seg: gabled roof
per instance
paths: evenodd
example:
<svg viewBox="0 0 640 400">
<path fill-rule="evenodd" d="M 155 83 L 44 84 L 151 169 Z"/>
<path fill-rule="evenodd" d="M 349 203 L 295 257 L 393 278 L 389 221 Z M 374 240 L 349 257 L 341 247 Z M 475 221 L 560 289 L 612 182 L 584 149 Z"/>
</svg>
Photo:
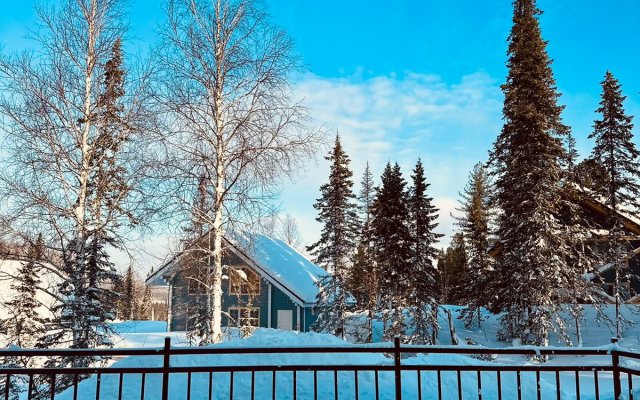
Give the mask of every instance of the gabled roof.
<svg viewBox="0 0 640 400">
<path fill-rule="evenodd" d="M 284 241 L 259 234 L 248 236 L 244 235 L 236 237 L 234 246 L 239 249 L 249 249 L 245 252 L 266 274 L 292 292 L 306 304 L 314 303 L 319 291 L 318 282 L 329 273 L 313 263 Z"/>
<path fill-rule="evenodd" d="M 281 290 L 290 297 L 293 302 L 302 306 L 309 306 L 314 304 L 319 291 L 317 282 L 329 273 L 313 263 L 288 244 L 278 239 L 274 239 L 261 234 L 237 234 L 224 236 L 224 246 L 239 256 L 263 278 Z M 158 284 L 160 280 L 173 274 L 178 266 L 180 258 L 184 252 L 180 252 L 160 268 L 147 277 L 146 282 L 150 284 Z"/>
<path fill-rule="evenodd" d="M 577 203 L 586 208 L 598 214 L 605 216 L 609 214 L 612 210 L 606 203 L 606 202 L 589 189 L 575 184 L 571 184 L 580 194 L 576 200 Z M 614 212 L 627 230 L 634 235 L 640 235 L 640 219 L 627 210 L 617 209 Z M 488 251 L 491 256 L 496 257 L 503 251 L 503 242 L 497 238 L 495 242 Z"/>
</svg>

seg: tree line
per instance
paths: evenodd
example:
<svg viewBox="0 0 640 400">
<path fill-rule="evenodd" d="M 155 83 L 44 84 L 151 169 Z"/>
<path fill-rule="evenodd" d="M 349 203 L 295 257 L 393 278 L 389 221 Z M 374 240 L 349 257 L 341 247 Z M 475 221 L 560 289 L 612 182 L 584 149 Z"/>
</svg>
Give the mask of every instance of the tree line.
<svg viewBox="0 0 640 400">
<path fill-rule="evenodd" d="M 625 231 L 624 217 L 639 211 L 639 153 L 633 141 L 632 117 L 626 114 L 621 85 L 609 70 L 605 74 L 597 120 L 589 137 L 595 141 L 592 153 L 579 163 L 571 128 L 562 122 L 563 110 L 538 20 L 541 13 L 534 0 L 515 0 L 507 57 L 508 76 L 504 85 L 503 125 L 486 162 L 476 164 L 461 195 L 456 217 L 458 229 L 446 251 L 436 249 L 438 212 L 430 199 L 421 161 L 416 164 L 408 189 L 397 164 L 385 166 L 380 185 L 375 188 L 368 164 L 365 170 L 360 196 L 354 196 L 349 160 L 338 138 L 328 158 L 331 163 L 329 182 L 321 187 L 321 196 L 315 205 L 323 228 L 320 240 L 309 248 L 316 262 L 334 273 L 321 284 L 316 329 L 344 336 L 347 310 L 363 310 L 368 317 L 363 341 L 372 341 L 374 319 L 383 320 L 383 338 L 398 336 L 408 343 L 437 343 L 439 304 L 465 305 L 460 315 L 467 326 L 480 325 L 487 311 L 499 316 L 501 327 L 497 335 L 500 340 L 547 346 L 552 332 L 569 345 L 568 320 L 572 320 L 579 330 L 586 302 L 594 305 L 602 318 L 608 318 L 599 305 L 607 301 L 615 303 L 615 316 L 611 322 L 616 336 L 621 337 L 626 322 L 620 311 L 629 290 L 630 272 L 626 265 L 639 238 Z M 594 199 L 605 205 L 604 218 L 595 221 L 579 205 L 586 199 Z M 613 296 L 609 296 L 598 287 L 603 283 L 598 266 L 609 265 L 614 270 Z"/>
</svg>

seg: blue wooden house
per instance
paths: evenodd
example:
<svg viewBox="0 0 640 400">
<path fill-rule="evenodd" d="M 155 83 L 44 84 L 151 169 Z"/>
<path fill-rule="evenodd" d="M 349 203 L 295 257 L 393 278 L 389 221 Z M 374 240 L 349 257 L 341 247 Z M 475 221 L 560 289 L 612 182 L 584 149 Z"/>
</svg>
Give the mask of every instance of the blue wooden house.
<svg viewBox="0 0 640 400">
<path fill-rule="evenodd" d="M 246 235 L 230 240 L 228 236 L 223 238 L 223 273 L 222 290 L 223 326 L 234 327 L 260 327 L 307 332 L 316 319 L 312 311 L 319 289 L 317 283 L 328 273 L 283 241 L 254 233 L 250 237 Z M 168 285 L 168 331 L 186 331 L 192 328 L 199 297 L 205 295 L 201 285 L 191 275 L 192 271 L 188 266 L 194 256 L 188 252 L 193 249 L 188 247 L 148 276 L 146 282 L 151 285 Z M 205 258 L 206 265 L 211 265 L 210 260 Z"/>
</svg>

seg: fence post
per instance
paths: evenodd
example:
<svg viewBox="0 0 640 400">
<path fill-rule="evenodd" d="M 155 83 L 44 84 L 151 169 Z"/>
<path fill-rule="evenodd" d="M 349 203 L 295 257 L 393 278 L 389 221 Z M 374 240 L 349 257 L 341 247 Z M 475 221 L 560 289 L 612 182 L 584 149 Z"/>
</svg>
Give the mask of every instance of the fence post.
<svg viewBox="0 0 640 400">
<path fill-rule="evenodd" d="M 401 368 L 400 338 L 395 336 L 394 341 L 394 355 L 395 377 L 395 386 L 396 400 L 401 400 L 402 398 Z"/>
<path fill-rule="evenodd" d="M 169 382 L 169 377 L 170 355 L 170 351 L 171 341 L 169 337 L 166 337 L 164 342 L 163 357 L 163 372 L 162 395 L 162 400 L 168 400 Z"/>
<path fill-rule="evenodd" d="M 616 347 L 611 350 L 612 359 L 613 375 L 614 395 L 614 399 L 616 400 L 620 399 L 621 395 L 621 381 L 619 365 L 619 355 Z M 611 338 L 611 343 L 617 346 L 618 338 L 613 337 L 615 338 Z"/>
</svg>

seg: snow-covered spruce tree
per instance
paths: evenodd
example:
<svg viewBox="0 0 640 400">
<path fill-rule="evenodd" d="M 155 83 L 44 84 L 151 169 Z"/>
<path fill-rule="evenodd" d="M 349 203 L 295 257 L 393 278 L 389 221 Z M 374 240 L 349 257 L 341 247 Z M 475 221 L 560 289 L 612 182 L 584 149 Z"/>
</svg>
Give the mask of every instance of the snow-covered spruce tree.
<svg viewBox="0 0 640 400">
<path fill-rule="evenodd" d="M 136 294 L 135 279 L 132 266 L 130 264 L 125 274 L 124 279 L 122 279 L 120 297 L 118 303 L 118 317 L 122 320 L 133 320 L 134 318 L 136 307 Z"/>
<path fill-rule="evenodd" d="M 563 143 L 570 129 L 561 122 L 562 106 L 556 104 L 559 96 L 546 50 L 546 43 L 542 38 L 537 16 L 541 13 L 534 0 L 515 0 L 514 4 L 513 27 L 509 37 L 507 81 L 502 87 L 505 97 L 503 112 L 504 126 L 494 145 L 490 159 L 491 173 L 495 176 L 496 190 L 495 196 L 500 213 L 497 219 L 497 234 L 501 241 L 501 253 L 491 278 L 494 297 L 491 301 L 491 310 L 497 313 L 502 312 L 501 329 L 498 334 L 501 340 L 517 339 L 525 343 L 547 345 L 550 330 L 563 330 L 561 306 L 555 299 L 557 293 L 573 287 L 575 281 L 583 279 L 580 272 L 568 263 L 566 256 L 571 250 L 565 227 L 557 217 L 563 204 L 561 189 L 567 156 Z"/>
<path fill-rule="evenodd" d="M 589 137 L 595 139 L 595 145 L 592 152 L 592 157 L 606 172 L 601 186 L 595 188 L 595 193 L 603 198 L 610 210 L 636 211 L 640 210 L 640 186 L 639 182 L 640 174 L 640 153 L 634 144 L 632 131 L 633 127 L 632 116 L 626 115 L 623 103 L 626 97 L 622 93 L 621 85 L 611 72 L 607 71 L 602 86 L 601 102 L 597 112 L 601 114 L 602 118 L 594 122 L 594 131 Z M 620 313 L 620 308 L 623 301 L 623 283 L 629 281 L 628 268 L 624 268 L 625 259 L 631 249 L 625 239 L 624 228 L 617 212 L 609 212 L 607 219 L 608 239 L 607 244 L 606 261 L 614 266 L 615 272 L 614 293 L 616 308 L 616 336 L 621 338 L 623 327 L 623 318 Z"/>
<path fill-rule="evenodd" d="M 367 312 L 367 318 L 366 325 L 358 327 L 359 340 L 370 343 L 373 339 L 373 325 L 374 315 L 377 305 L 378 294 L 377 271 L 375 267 L 374 250 L 372 239 L 371 216 L 371 210 L 375 195 L 375 189 L 372 175 L 368 161 L 361 180 L 361 188 L 358 196 L 360 223 L 360 233 L 356 250 L 354 256 L 353 264 L 349 271 L 348 286 L 350 293 L 355 297 L 358 309 Z"/>
<path fill-rule="evenodd" d="M 154 56 L 159 67 L 158 100 L 163 109 L 164 129 L 158 134 L 167 151 L 161 167 L 164 178 L 161 184 L 167 189 L 173 206 L 165 209 L 173 227 L 197 224 L 212 240 L 195 250 L 208 252 L 207 262 L 200 263 L 203 291 L 207 302 L 201 323 L 207 324 L 198 340 L 204 345 L 222 340 L 222 325 L 223 236 L 226 232 L 255 230 L 255 221 L 273 208 L 273 199 L 278 193 L 283 179 L 297 175 L 302 163 L 314 155 L 325 134 L 307 127 L 308 112 L 294 97 L 289 77 L 301 68 L 300 60 L 293 54 L 293 42 L 284 31 L 272 24 L 262 2 L 254 0 L 170 0 L 167 6 L 167 21 L 161 32 L 161 43 Z M 194 207 L 200 194 L 204 195 L 194 222 Z"/>
<path fill-rule="evenodd" d="M 3 333 L 3 339 L 7 341 L 2 343 L 1 347 L 16 346 L 22 348 L 34 348 L 40 337 L 44 336 L 46 329 L 46 319 L 39 314 L 42 305 L 37 298 L 37 294 L 40 283 L 39 275 L 44 269 L 41 263 L 44 258 L 44 243 L 40 234 L 35 243 L 30 245 L 26 256 L 26 260 L 18 270 L 13 282 L 10 286 L 15 295 L 7 301 L 3 305 L 8 314 L 6 318 L 0 321 L 0 329 Z M 28 377 L 19 375 L 11 377 L 5 375 L 0 378 L 0 396 L 14 400 L 20 399 L 20 393 L 24 393 L 28 384 Z M 0 364 L 6 368 L 26 368 L 35 366 L 33 357 L 1 357 Z M 35 395 L 39 395 L 40 390 L 36 389 Z M 5 393 L 9 386 L 9 394 Z"/>
<path fill-rule="evenodd" d="M 489 246 L 489 230 L 491 214 L 490 193 L 490 184 L 488 175 L 482 163 L 477 163 L 470 175 L 468 183 L 461 194 L 460 206 L 457 210 L 459 214 L 456 218 L 456 223 L 462 234 L 466 243 L 467 262 L 458 287 L 461 303 L 467 307 L 461 312 L 466 328 L 475 325 L 479 326 L 482 320 L 481 308 L 487 306 L 489 300 L 488 295 L 492 292 L 487 286 L 489 276 L 493 269 L 491 259 L 488 254 Z"/>
<path fill-rule="evenodd" d="M 462 275 L 465 274 L 467 258 L 465 241 L 463 235 L 458 232 L 451 239 L 450 243 L 446 249 L 442 249 L 438 251 L 436 261 L 437 276 L 438 302 L 441 304 L 461 304 L 459 288 L 463 279 Z"/>
<path fill-rule="evenodd" d="M 344 325 L 349 299 L 347 288 L 347 277 L 358 235 L 358 228 L 357 207 L 353 190 L 352 173 L 349 169 L 349 158 L 343 149 L 337 134 L 334 146 L 327 158 L 331 163 L 329 182 L 320 187 L 321 196 L 314 205 L 319 213 L 316 220 L 323 224 L 320 239 L 306 249 L 314 256 L 314 262 L 326 269 L 330 274 L 318 282 L 320 290 L 314 312 L 319 314 L 312 328 L 320 332 L 325 332 L 344 337 Z"/>
<path fill-rule="evenodd" d="M 438 210 L 433 204 L 433 199 L 428 196 L 427 191 L 430 185 L 426 183 L 422 162 L 419 158 L 413 171 L 412 182 L 408 197 L 408 225 L 410 229 L 410 249 L 409 268 L 410 278 L 407 282 L 406 304 L 412 323 L 413 331 L 409 334 L 408 342 L 418 344 L 435 344 L 438 336 L 438 295 L 437 278 L 438 272 L 434 263 L 437 257 L 437 250 L 434 246 L 442 235 L 435 232 L 437 226 Z"/>
<path fill-rule="evenodd" d="M 26 257 L 18 271 L 14 281 L 10 286 L 14 294 L 12 298 L 5 302 L 4 306 L 8 314 L 6 318 L 0 321 L 0 327 L 4 333 L 7 343 L 3 343 L 2 346 L 13 345 L 23 348 L 35 347 L 39 337 L 44 336 L 46 318 L 40 315 L 38 308 L 42 306 L 38 298 L 37 293 L 41 282 L 39 276 L 43 271 L 42 261 L 44 257 L 44 244 L 43 239 L 40 234 L 34 244 L 30 244 Z M 26 366 L 30 359 L 26 358 L 19 363 Z"/>
<path fill-rule="evenodd" d="M 412 240 L 408 225 L 409 215 L 406 186 L 397 162 L 393 167 L 388 162 L 381 177 L 381 186 L 376 189 L 376 196 L 372 206 L 371 217 L 372 235 L 374 247 L 380 296 L 379 306 L 381 309 L 384 326 L 384 338 L 389 341 L 398 335 L 404 341 L 406 337 L 406 321 L 403 312 L 409 283 L 413 278 L 410 260 L 412 256 L 411 250 Z"/>
<path fill-rule="evenodd" d="M 152 305 L 151 292 L 151 287 L 148 285 L 144 285 L 143 295 L 137 307 L 137 315 L 136 320 L 151 320 L 151 309 Z"/>
</svg>

